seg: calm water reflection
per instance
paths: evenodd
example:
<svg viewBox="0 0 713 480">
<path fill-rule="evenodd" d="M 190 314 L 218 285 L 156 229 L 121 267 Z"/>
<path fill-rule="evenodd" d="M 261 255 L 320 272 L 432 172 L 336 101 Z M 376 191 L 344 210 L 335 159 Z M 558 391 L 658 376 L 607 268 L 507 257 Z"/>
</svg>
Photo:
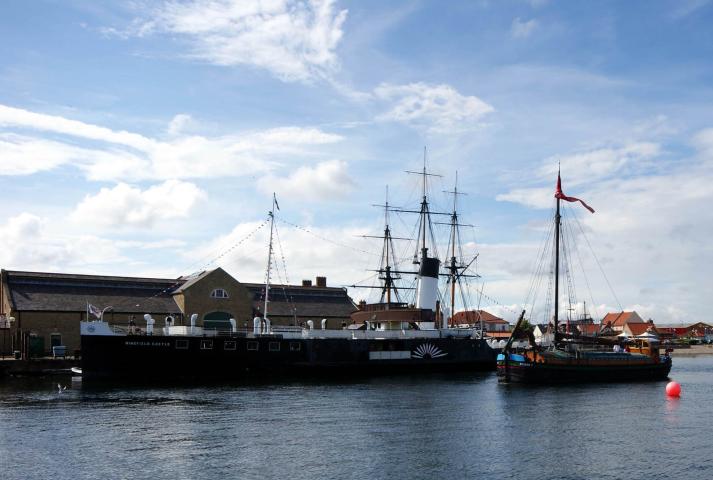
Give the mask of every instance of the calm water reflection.
<svg viewBox="0 0 713 480">
<path fill-rule="evenodd" d="M 664 397 L 664 383 L 538 388 L 499 385 L 494 374 L 379 378 L 324 382 L 176 387 L 87 387 L 64 378 L 58 380 L 69 388 L 58 394 L 55 378 L 0 382 L 0 479 L 190 478 L 195 479 L 240 478 L 387 478 L 391 479 L 474 478 L 612 478 L 649 479 L 675 477 L 713 478 L 713 449 L 710 430 L 713 405 L 713 357 L 677 358 L 671 376 L 683 384 L 683 397 L 675 402 Z"/>
</svg>

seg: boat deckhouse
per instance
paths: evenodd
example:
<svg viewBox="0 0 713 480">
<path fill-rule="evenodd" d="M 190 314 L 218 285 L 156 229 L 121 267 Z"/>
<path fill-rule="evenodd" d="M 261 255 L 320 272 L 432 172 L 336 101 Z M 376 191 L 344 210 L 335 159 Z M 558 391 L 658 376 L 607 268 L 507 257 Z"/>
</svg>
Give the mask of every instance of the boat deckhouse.
<svg viewBox="0 0 713 480">
<path fill-rule="evenodd" d="M 23 334 L 31 336 L 35 355 L 49 354 L 53 346 L 65 346 L 70 353 L 80 348 L 80 321 L 93 320 L 100 315 L 110 324 L 127 327 L 133 321 L 137 330 L 145 330 L 144 314 L 150 314 L 161 327 L 168 316 L 174 325 L 187 325 L 192 314 L 197 314 L 196 325 L 205 328 L 230 329 L 229 319 L 235 318 L 238 329 L 252 327 L 253 316 L 261 316 L 264 306 L 265 284 L 241 283 L 220 267 L 193 276 L 168 279 L 15 271 L 2 270 L 0 286 L 0 354 L 7 355 L 21 348 Z M 318 327 L 325 318 L 327 328 L 343 328 L 350 320 L 350 314 L 357 309 L 344 288 L 326 287 L 326 277 L 317 277 L 317 286 L 308 280 L 299 285 L 270 285 L 269 318 L 273 325 L 300 325 L 312 320 Z"/>
</svg>

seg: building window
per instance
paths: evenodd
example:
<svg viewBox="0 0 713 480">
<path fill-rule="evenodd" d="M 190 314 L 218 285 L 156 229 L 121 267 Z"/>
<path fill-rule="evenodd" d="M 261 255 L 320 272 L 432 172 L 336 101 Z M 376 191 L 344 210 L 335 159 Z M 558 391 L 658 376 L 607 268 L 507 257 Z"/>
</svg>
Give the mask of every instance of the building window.
<svg viewBox="0 0 713 480">
<path fill-rule="evenodd" d="M 290 342 L 290 351 L 300 351 L 301 349 L 301 343 L 299 342 Z"/>
<path fill-rule="evenodd" d="M 51 333 L 50 338 L 50 345 L 51 347 L 60 346 L 62 345 L 62 337 L 60 333 Z"/>
<path fill-rule="evenodd" d="M 225 341 L 224 346 L 224 350 L 236 350 L 236 341 Z"/>
<path fill-rule="evenodd" d="M 178 339 L 177 341 L 176 339 L 175 348 L 178 349 L 188 349 L 189 347 L 189 341 L 185 339 Z"/>
<path fill-rule="evenodd" d="M 254 341 L 251 341 L 247 342 L 247 350 L 250 351 L 257 351 L 259 346 L 258 342 Z"/>
<path fill-rule="evenodd" d="M 269 342 L 269 351 L 273 352 L 276 351 L 280 351 L 280 342 Z"/>
<path fill-rule="evenodd" d="M 203 350 L 211 350 L 213 347 L 213 340 L 201 340 L 200 349 Z"/>
<path fill-rule="evenodd" d="M 210 298 L 229 298 L 227 291 L 221 288 L 217 288 L 212 291 L 210 296 L 212 297 Z"/>
</svg>

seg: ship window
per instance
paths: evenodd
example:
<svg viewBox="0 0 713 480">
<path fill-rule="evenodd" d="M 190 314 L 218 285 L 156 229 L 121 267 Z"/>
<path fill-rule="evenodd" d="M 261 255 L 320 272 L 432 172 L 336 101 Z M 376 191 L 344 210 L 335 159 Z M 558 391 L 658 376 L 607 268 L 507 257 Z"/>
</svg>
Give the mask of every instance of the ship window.
<svg viewBox="0 0 713 480">
<path fill-rule="evenodd" d="M 211 298 L 229 298 L 227 291 L 221 288 L 218 288 L 213 290 L 210 294 Z"/>
<path fill-rule="evenodd" d="M 224 346 L 224 350 L 236 350 L 236 342 L 234 341 L 225 341 Z"/>
<path fill-rule="evenodd" d="M 269 351 L 280 351 L 280 342 L 269 342 Z"/>
<path fill-rule="evenodd" d="M 301 349 L 301 343 L 299 342 L 290 342 L 290 351 L 300 351 Z"/>
<path fill-rule="evenodd" d="M 251 342 L 247 342 L 247 350 L 252 351 L 257 351 L 259 347 L 259 343 L 255 341 L 249 341 Z"/>
<path fill-rule="evenodd" d="M 189 345 L 189 341 L 185 339 L 178 339 L 180 340 L 176 340 L 175 347 L 177 349 L 188 349 Z"/>
<path fill-rule="evenodd" d="M 213 347 L 213 340 L 201 340 L 201 342 L 200 346 L 201 350 L 211 350 Z"/>
</svg>

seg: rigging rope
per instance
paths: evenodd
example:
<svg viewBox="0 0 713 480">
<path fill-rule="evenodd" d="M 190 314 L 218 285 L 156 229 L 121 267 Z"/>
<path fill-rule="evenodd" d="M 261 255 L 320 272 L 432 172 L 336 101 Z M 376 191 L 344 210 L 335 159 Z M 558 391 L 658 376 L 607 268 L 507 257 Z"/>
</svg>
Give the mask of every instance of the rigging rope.
<svg viewBox="0 0 713 480">
<path fill-rule="evenodd" d="M 217 256 L 205 263 L 197 270 L 190 274 L 180 278 L 175 282 L 148 298 L 154 298 L 164 294 L 174 289 L 192 277 L 201 273 L 207 269 L 211 265 L 215 263 L 250 238 L 261 229 L 269 222 L 269 216 L 256 228 Z M 189 268 L 199 263 L 199 261 L 189 265 Z"/>
<path fill-rule="evenodd" d="M 340 243 L 317 234 L 305 227 L 296 224 L 275 215 L 276 220 L 280 222 L 307 233 L 313 236 L 322 240 L 340 247 L 352 250 L 356 252 L 366 254 L 371 256 L 380 257 L 381 255 L 354 247 L 346 244 Z"/>
<path fill-rule="evenodd" d="M 276 226 L 275 230 L 275 234 L 280 252 L 285 279 L 283 283 L 280 272 L 279 267 L 276 268 L 278 278 L 282 284 L 282 289 L 285 300 L 287 302 L 291 305 L 294 318 L 296 324 L 297 308 L 292 295 L 290 293 L 289 297 L 287 293 L 286 285 L 289 285 L 289 279 L 286 264 L 286 260 L 282 246 L 278 228 Z"/>
<path fill-rule="evenodd" d="M 592 247 L 586 234 L 579 221 L 575 217 L 575 221 L 579 228 L 593 256 L 612 294 L 618 305 L 620 310 L 623 311 L 623 308 L 611 285 L 608 278 L 605 273 L 601 264 Z"/>
</svg>

